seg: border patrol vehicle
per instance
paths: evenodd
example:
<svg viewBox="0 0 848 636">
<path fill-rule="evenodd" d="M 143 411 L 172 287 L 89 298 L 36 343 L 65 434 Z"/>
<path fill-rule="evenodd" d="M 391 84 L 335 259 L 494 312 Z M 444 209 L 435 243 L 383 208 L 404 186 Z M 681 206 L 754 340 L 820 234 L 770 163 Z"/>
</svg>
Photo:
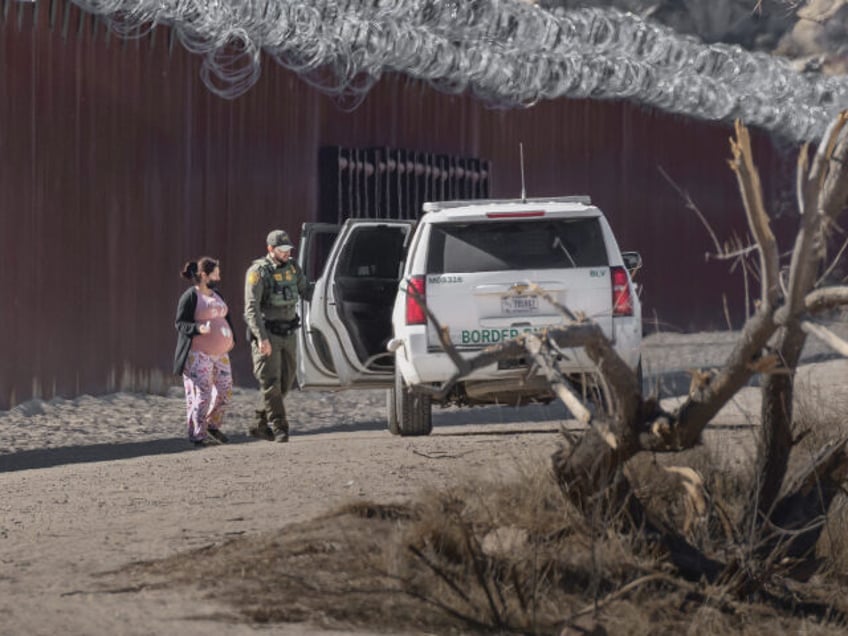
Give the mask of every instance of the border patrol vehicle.
<svg viewBox="0 0 848 636">
<path fill-rule="evenodd" d="M 580 312 L 598 324 L 623 359 L 641 376 L 642 309 L 631 275 L 642 263 L 637 252 L 622 253 L 603 213 L 585 196 L 551 198 L 426 202 L 421 220 L 348 219 L 343 225 L 304 224 L 298 259 L 311 285 L 301 304 L 302 325 L 298 337 L 298 379 L 301 389 L 386 388 L 388 429 L 398 435 L 426 435 L 432 431 L 432 390 L 451 378 L 456 371 L 418 299 L 422 301 L 446 330 L 460 355 L 468 357 L 523 333 L 564 325 L 568 319 L 539 294 L 539 288 L 573 312 Z M 526 361 L 504 361 L 476 371 L 458 383 L 442 404 L 523 404 L 556 399 L 544 377 L 538 373 L 529 377 Z M 583 349 L 562 349 L 556 364 L 580 391 L 592 391 L 603 406 L 603 384 Z"/>
</svg>

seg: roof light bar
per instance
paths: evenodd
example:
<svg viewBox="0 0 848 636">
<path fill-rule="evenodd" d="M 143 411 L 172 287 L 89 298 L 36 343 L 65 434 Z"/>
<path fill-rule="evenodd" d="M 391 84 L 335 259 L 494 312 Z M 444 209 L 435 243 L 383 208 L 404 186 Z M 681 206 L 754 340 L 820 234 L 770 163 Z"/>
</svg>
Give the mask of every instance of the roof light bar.
<svg viewBox="0 0 848 636">
<path fill-rule="evenodd" d="M 517 218 L 540 217 L 545 216 L 545 211 L 541 210 L 537 211 L 527 211 L 505 212 L 487 212 L 486 215 L 489 218 L 499 219 L 508 218 Z"/>
</svg>

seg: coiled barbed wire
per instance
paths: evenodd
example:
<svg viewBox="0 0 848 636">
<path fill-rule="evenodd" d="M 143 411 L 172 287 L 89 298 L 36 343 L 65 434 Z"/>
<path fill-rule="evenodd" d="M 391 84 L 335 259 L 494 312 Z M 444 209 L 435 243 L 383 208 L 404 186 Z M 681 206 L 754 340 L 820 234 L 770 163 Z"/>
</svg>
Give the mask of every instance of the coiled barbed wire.
<svg viewBox="0 0 848 636">
<path fill-rule="evenodd" d="M 184 48 L 203 57 L 202 80 L 216 94 L 229 99 L 242 95 L 257 81 L 261 71 L 261 51 L 323 92 L 358 104 L 384 72 L 398 72 L 427 82 L 441 92 L 460 93 L 466 90 L 493 106 L 511 108 L 560 97 L 604 99 L 627 99 L 673 113 L 724 122 L 737 118 L 793 141 L 817 140 L 838 110 L 848 106 L 848 78 L 799 73 L 786 60 L 724 44 L 708 45 L 658 24 L 613 9 L 545 10 L 518 0 L 72 0 L 84 10 L 104 17 L 116 33 L 126 37 L 139 36 L 161 23 L 174 29 Z"/>
</svg>

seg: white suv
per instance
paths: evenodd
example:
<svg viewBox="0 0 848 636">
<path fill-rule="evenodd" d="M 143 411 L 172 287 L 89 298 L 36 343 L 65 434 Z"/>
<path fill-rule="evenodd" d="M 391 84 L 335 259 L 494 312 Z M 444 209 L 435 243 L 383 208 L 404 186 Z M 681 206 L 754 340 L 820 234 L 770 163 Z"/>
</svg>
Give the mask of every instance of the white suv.
<svg viewBox="0 0 848 636">
<path fill-rule="evenodd" d="M 298 380 L 301 388 L 388 388 L 388 430 L 400 435 L 425 435 L 432 430 L 431 409 L 433 389 L 453 377 L 456 368 L 441 347 L 436 330 L 415 298 L 423 299 L 462 355 L 469 357 L 488 346 L 540 328 L 564 324 L 566 318 L 538 294 L 539 288 L 575 313 L 581 312 L 599 324 L 623 359 L 639 374 L 642 326 L 640 302 L 628 271 L 640 265 L 637 253 L 622 254 L 603 213 L 584 196 L 542 199 L 449 201 L 426 204 L 419 222 L 391 220 L 349 220 L 342 226 L 304 224 L 299 257 L 308 279 L 315 281 L 301 306 L 302 326 L 299 336 Z M 555 399 L 542 375 L 529 376 L 525 360 L 496 363 L 463 378 L 445 398 L 443 404 L 522 404 Z M 582 350 L 561 350 L 558 367 L 579 386 L 599 388 L 594 366 Z"/>
</svg>

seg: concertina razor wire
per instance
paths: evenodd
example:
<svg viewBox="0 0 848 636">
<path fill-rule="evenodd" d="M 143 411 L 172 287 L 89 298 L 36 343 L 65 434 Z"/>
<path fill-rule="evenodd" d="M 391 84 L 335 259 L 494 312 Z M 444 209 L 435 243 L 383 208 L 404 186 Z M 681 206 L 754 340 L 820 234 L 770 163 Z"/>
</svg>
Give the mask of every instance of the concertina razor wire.
<svg viewBox="0 0 848 636">
<path fill-rule="evenodd" d="M 200 75 L 208 88 L 222 98 L 233 99 L 248 91 L 261 74 L 261 51 L 320 90 L 355 108 L 384 72 L 396 72 L 427 82 L 439 91 L 455 94 L 468 91 L 491 106 L 506 108 L 525 107 L 542 100 L 558 98 L 624 99 L 672 113 L 725 122 L 738 118 L 794 142 L 818 139 L 833 116 L 848 104 L 848 78 L 798 72 L 784 59 L 726 44 L 707 44 L 635 15 L 611 9 L 545 10 L 520 0 L 72 0 L 84 10 L 103 17 L 114 32 L 123 37 L 140 37 L 161 23 L 173 29 L 185 49 L 204 57 Z"/>
</svg>

